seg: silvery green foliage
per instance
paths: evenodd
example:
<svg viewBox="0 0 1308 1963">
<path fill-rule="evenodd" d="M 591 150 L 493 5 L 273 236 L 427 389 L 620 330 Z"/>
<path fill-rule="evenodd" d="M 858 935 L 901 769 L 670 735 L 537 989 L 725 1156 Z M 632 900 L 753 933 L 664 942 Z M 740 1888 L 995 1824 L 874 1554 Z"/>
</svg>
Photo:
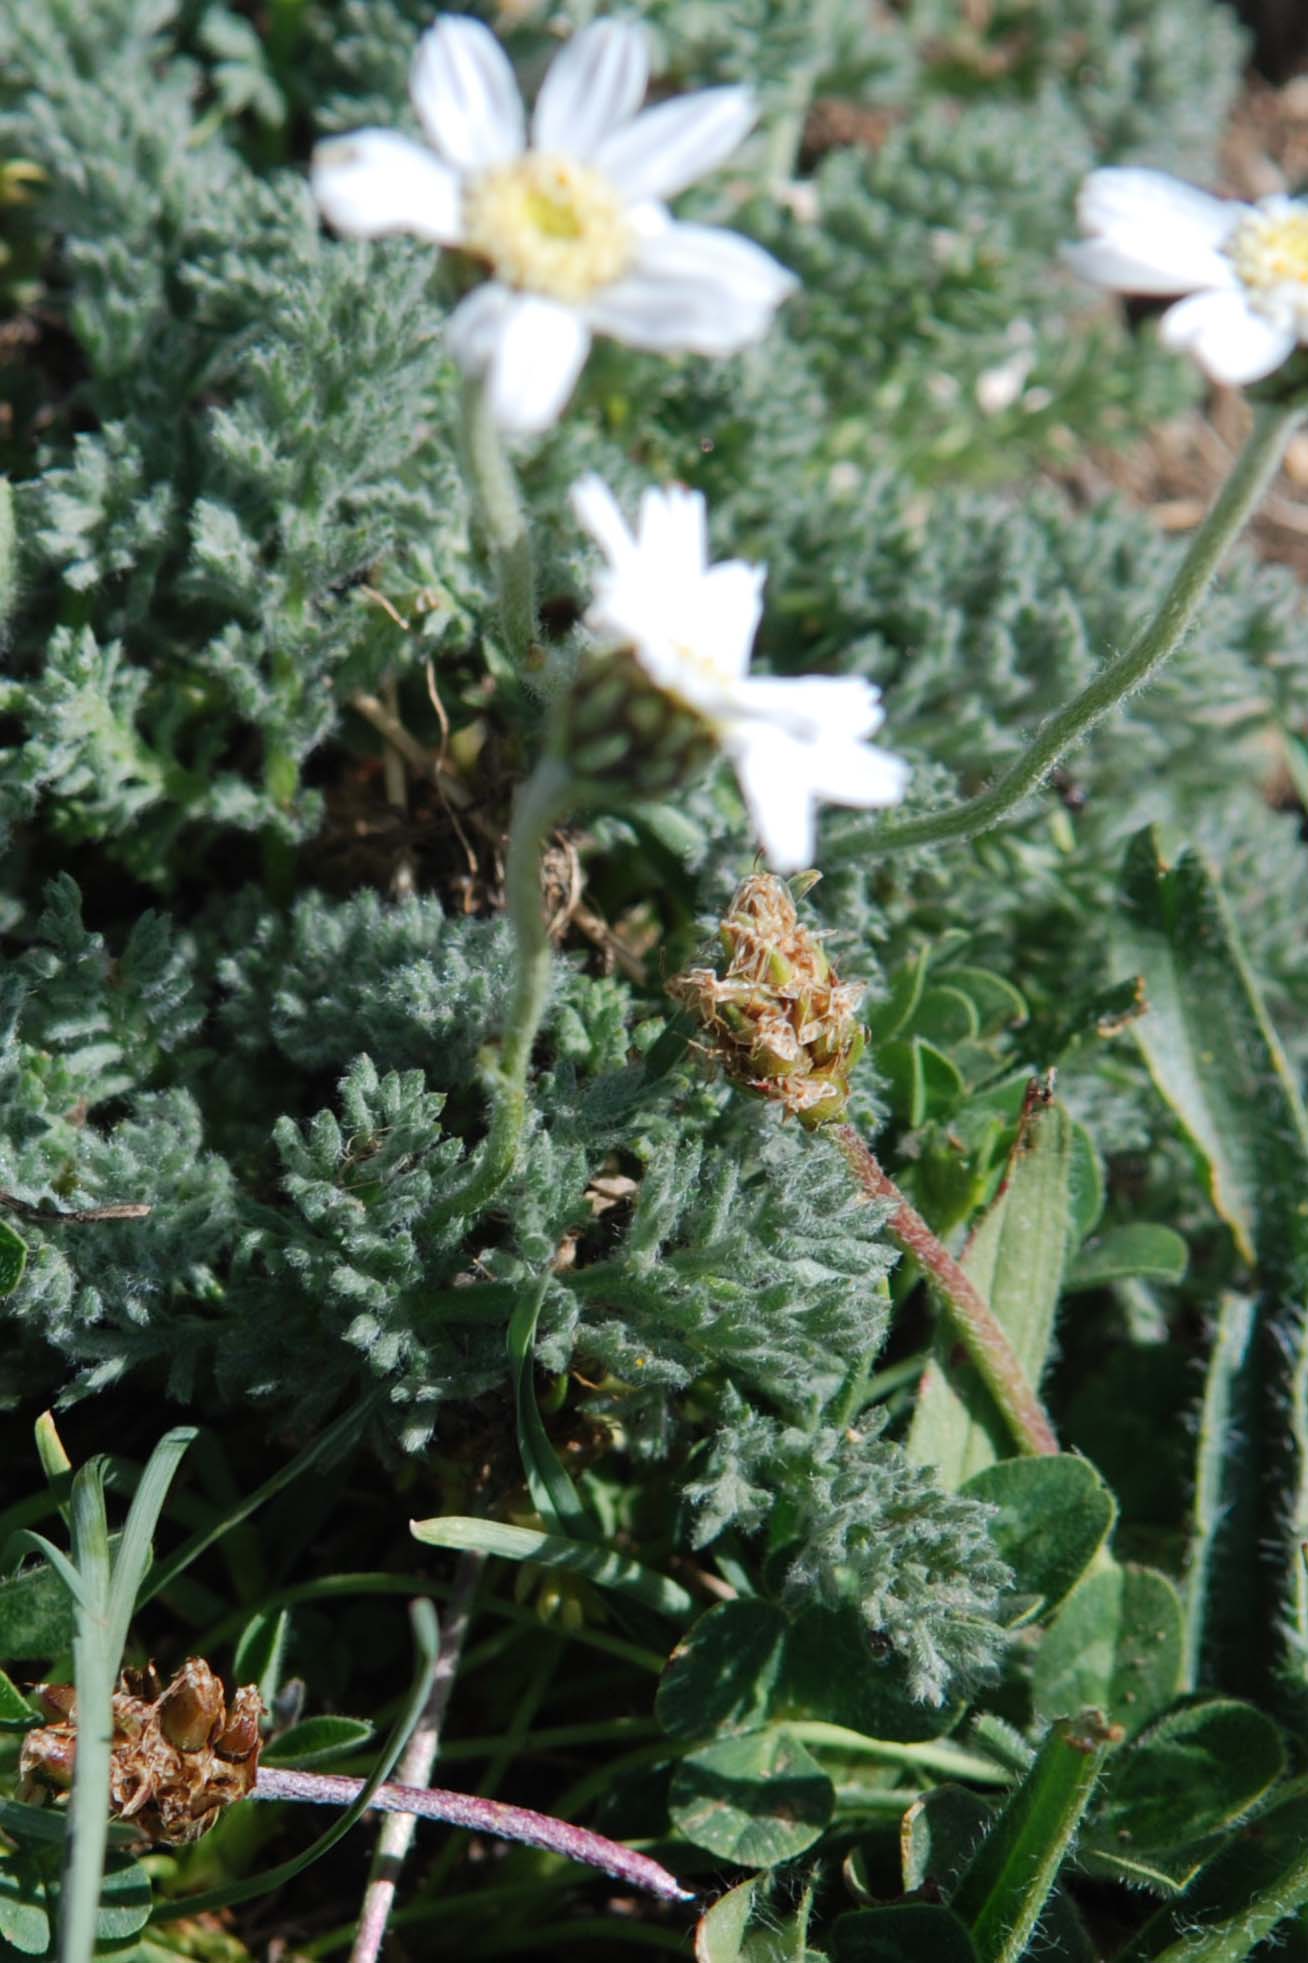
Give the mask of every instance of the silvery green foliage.
<svg viewBox="0 0 1308 1963">
<path fill-rule="evenodd" d="M 472 1218 L 454 1203 L 480 1140 L 508 985 L 508 940 L 489 893 L 466 920 L 446 899 L 443 813 L 414 845 L 419 897 L 395 904 L 332 854 L 350 828 L 323 793 L 377 799 L 376 741 L 348 704 L 393 678 L 407 725 L 435 750 L 426 661 L 456 732 L 477 735 L 476 814 L 495 836 L 539 734 L 535 699 L 488 689 L 497 628 L 455 455 L 456 384 L 440 338 L 455 272 L 406 240 L 351 247 L 322 235 L 303 182 L 308 137 L 366 122 L 404 123 L 406 70 L 431 0 L 313 0 L 264 24 L 231 7 L 175 8 L 166 0 L 32 0 L 0 18 L 0 148 L 45 172 L 19 226 L 42 276 L 39 339 L 0 432 L 16 494 L 22 570 L 1 685 L 0 820 L 13 828 L 0 891 L 0 1186 L 32 1206 L 150 1205 L 148 1221 L 28 1227 L 29 1273 L 6 1304 L 6 1396 L 54 1401 L 123 1380 L 228 1413 L 252 1398 L 278 1427 L 383 1388 L 378 1443 L 412 1452 L 464 1422 L 511 1434 L 503 1326 L 524 1284 L 548 1273 L 537 1360 L 580 1379 L 644 1477 L 713 1443 L 693 1490 L 702 1527 L 763 1534 L 784 1517 L 793 1585 L 835 1603 L 861 1593 L 929 1696 L 986 1661 L 996 1572 L 979 1513 L 934 1492 L 881 1434 L 848 1441 L 827 1415 L 846 1371 L 872 1362 L 888 1335 L 890 1254 L 876 1213 L 854 1202 L 836 1155 L 706 1080 L 694 1055 L 654 1064 L 665 1015 L 658 966 L 686 960 L 753 851 L 729 773 L 712 774 L 669 805 L 597 816 L 586 872 L 610 918 L 643 908 L 658 940 L 646 987 L 610 979 L 575 936 L 561 954 L 534 1075 L 526 1150 L 515 1180 Z M 1049 268 L 1086 163 L 1146 156 L 1204 175 L 1239 53 L 1225 15 L 1178 0 L 1097 0 L 1022 12 L 1023 34 L 967 42 L 956 11 L 919 0 L 880 14 L 857 0 L 653 0 L 644 7 L 670 85 L 754 80 L 765 104 L 759 135 L 685 210 L 753 232 L 806 280 L 766 345 L 722 365 L 597 350 L 567 421 L 522 464 L 547 599 L 584 604 L 590 561 L 567 515 L 567 486 L 594 467 L 630 502 L 648 479 L 683 478 L 709 495 L 716 554 L 769 561 L 764 667 L 863 671 L 885 686 L 893 747 L 914 757 L 922 804 L 972 788 L 1126 636 L 1172 559 L 1145 518 L 991 490 L 1087 434 L 1128 433 L 1187 400 L 1188 379 Z M 1030 994 L 1035 1031 L 1090 972 L 1122 838 L 1148 816 L 1191 827 L 1223 858 L 1259 964 L 1303 1008 L 1292 911 L 1304 849 L 1258 794 L 1261 757 L 1303 700 L 1298 625 L 1285 587 L 1244 567 L 1232 575 L 1170 679 L 1075 760 L 1089 800 L 1075 813 L 1048 799 L 977 850 L 870 867 L 866 820 L 830 818 L 819 894 L 842 966 L 878 990 L 918 945 L 957 930 Z M 1193 1211 L 1202 1204 L 1140 1081 L 1087 1059 L 1081 1096 Z M 812 93 L 856 98 L 881 119 L 851 148 L 804 120 Z M 514 38 L 529 83 L 563 28 L 595 11 L 575 0 Z M 597 1212 L 592 1181 L 617 1170 L 631 1195 Z M 879 1112 L 872 1059 L 855 1110 Z M 1037 1063 L 1014 1033 L 995 1061 Z"/>
<path fill-rule="evenodd" d="M 784 1558 L 784 1589 L 797 1601 L 856 1607 L 871 1637 L 889 1645 L 905 1662 L 913 1696 L 936 1705 L 953 1686 L 973 1682 L 999 1659 L 1004 1637 L 993 1621 L 1000 1593 L 1012 1576 L 990 1547 L 987 1532 L 988 1509 L 972 1499 L 941 1494 L 928 1470 L 880 1439 L 876 1414 L 855 1427 L 789 1427 L 733 1398 L 723 1412 L 729 1421 L 709 1444 L 695 1477 L 685 1487 L 695 1546 L 709 1545 L 729 1527 L 756 1534 L 776 1521 L 773 1538 Z M 801 1478 L 777 1477 L 777 1467 L 804 1468 Z"/>
<path fill-rule="evenodd" d="M 6 146 L 41 167 L 51 187 L 43 218 L 58 234 L 69 318 L 87 368 L 77 399 L 94 432 L 57 430 L 44 446 L 41 472 L 19 488 L 29 607 L 5 704 L 23 720 L 29 744 L 0 775 L 0 815 L 24 816 L 42 795 L 58 795 L 58 820 L 93 838 L 117 834 L 119 851 L 142 877 L 162 879 L 182 825 L 304 833 L 319 807 L 299 789 L 299 765 L 335 725 L 337 699 L 395 657 L 395 626 L 355 589 L 404 532 L 416 543 L 395 555 L 412 591 L 430 586 L 428 553 L 444 539 L 442 587 L 427 595 L 427 644 L 459 619 L 466 511 L 447 447 L 431 438 L 449 422 L 452 382 L 436 341 L 422 257 L 410 254 L 378 281 L 365 257 L 324 242 L 302 179 L 287 171 L 256 176 L 202 106 L 203 72 L 168 53 L 168 8 L 99 10 L 75 27 L 31 14 L 5 25 Z M 88 596 L 80 632 L 54 630 L 49 672 L 37 658 L 59 615 L 60 592 Z"/>
</svg>

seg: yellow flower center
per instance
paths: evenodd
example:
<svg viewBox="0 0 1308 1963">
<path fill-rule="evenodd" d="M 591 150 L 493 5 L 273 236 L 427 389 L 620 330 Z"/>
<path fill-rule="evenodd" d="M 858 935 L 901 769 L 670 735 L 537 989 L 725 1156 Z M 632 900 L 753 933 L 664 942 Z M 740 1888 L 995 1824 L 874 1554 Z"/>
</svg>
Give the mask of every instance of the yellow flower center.
<svg viewBox="0 0 1308 1963">
<path fill-rule="evenodd" d="M 488 261 L 499 278 L 512 287 L 575 304 L 619 278 L 631 264 L 635 243 L 620 199 L 600 174 L 567 158 L 529 152 L 512 162 L 485 172 L 466 186 L 464 197 L 464 244 L 470 252 Z"/>
<path fill-rule="evenodd" d="M 1255 301 L 1289 300 L 1296 311 L 1308 303 L 1308 204 L 1278 203 L 1277 208 L 1260 210 L 1238 225 L 1226 248 L 1240 280 Z M 1298 287 L 1304 289 L 1302 295 L 1284 291 Z"/>
</svg>

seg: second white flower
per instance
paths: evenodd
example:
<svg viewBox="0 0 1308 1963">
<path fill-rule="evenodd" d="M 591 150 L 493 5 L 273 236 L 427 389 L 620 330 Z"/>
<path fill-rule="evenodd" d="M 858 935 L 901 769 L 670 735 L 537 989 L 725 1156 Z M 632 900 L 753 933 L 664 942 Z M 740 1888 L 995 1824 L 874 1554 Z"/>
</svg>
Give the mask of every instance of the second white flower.
<svg viewBox="0 0 1308 1963">
<path fill-rule="evenodd" d="M 608 486 L 589 475 L 571 493 L 575 513 L 608 560 L 586 617 L 591 631 L 611 644 L 628 647 L 652 684 L 705 725 L 732 761 L 764 853 L 775 870 L 792 873 L 814 862 L 817 805 L 830 802 L 862 808 L 889 806 L 902 800 L 910 773 L 904 760 L 867 742 L 885 718 L 877 688 L 861 678 L 813 676 L 795 678 L 751 677 L 747 671 L 762 607 L 763 569 L 741 561 L 709 562 L 705 503 L 702 495 L 678 487 L 644 492 L 635 531 L 630 530 Z"/>
</svg>

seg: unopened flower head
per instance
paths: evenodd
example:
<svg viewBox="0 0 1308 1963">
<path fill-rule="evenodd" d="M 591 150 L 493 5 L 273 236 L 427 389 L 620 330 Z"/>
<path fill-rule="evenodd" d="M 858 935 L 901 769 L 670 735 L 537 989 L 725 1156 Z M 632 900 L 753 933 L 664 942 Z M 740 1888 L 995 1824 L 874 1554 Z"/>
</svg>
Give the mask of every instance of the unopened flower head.
<svg viewBox="0 0 1308 1963">
<path fill-rule="evenodd" d="M 765 856 L 781 872 L 810 865 L 814 854 L 817 806 L 825 801 L 865 808 L 893 805 L 903 797 L 910 771 L 901 759 L 865 741 L 884 720 L 878 690 L 862 678 L 813 676 L 796 678 L 751 677 L 747 671 L 761 611 L 765 569 L 741 561 L 709 562 L 704 497 L 681 487 L 645 491 L 633 533 L 606 484 L 591 475 L 573 487 L 573 509 L 608 560 L 585 618 L 602 645 L 625 652 L 680 724 L 730 755 Z"/>
<path fill-rule="evenodd" d="M 449 325 L 450 346 L 464 369 L 486 379 L 494 419 L 508 430 L 539 431 L 554 421 L 571 391 L 596 332 L 654 351 L 727 354 L 759 338 L 796 281 L 763 249 L 726 229 L 672 221 L 664 201 L 719 165 L 738 146 L 756 118 L 752 96 L 744 87 L 718 87 L 641 110 L 650 71 L 645 31 L 632 23 L 601 21 L 580 32 L 556 57 L 543 82 L 528 132 L 513 70 L 490 30 L 476 20 L 446 15 L 422 37 L 412 69 L 409 90 L 430 148 L 386 129 L 364 129 L 317 146 L 311 176 L 320 207 L 338 231 L 363 238 L 403 232 L 469 253 L 492 275 L 457 307 Z"/>
<path fill-rule="evenodd" d="M 698 1017 L 712 1053 L 733 1080 L 755 1095 L 777 1102 L 809 1128 L 843 1117 L 848 1099 L 850 1075 L 864 1048 L 864 1033 L 855 1015 L 864 985 L 842 982 L 834 972 L 818 940 L 799 919 L 791 890 L 779 879 L 763 873 L 744 881 L 719 927 L 725 956 L 723 969 L 694 968 L 669 980 L 668 991 Z M 795 885 L 806 891 L 816 874 Z"/>
<path fill-rule="evenodd" d="M 1159 172 L 1136 168 L 1112 168 L 1093 172 L 1082 187 L 1077 216 L 1087 239 L 1065 249 L 1065 259 L 1084 279 L 1122 293 L 1177 298 L 1160 320 L 1160 337 L 1168 347 L 1190 352 L 1212 379 L 1236 386 L 1259 381 L 1281 366 L 1298 345 L 1308 343 L 1308 201 L 1268 196 L 1254 205 L 1212 196 Z"/>
</svg>

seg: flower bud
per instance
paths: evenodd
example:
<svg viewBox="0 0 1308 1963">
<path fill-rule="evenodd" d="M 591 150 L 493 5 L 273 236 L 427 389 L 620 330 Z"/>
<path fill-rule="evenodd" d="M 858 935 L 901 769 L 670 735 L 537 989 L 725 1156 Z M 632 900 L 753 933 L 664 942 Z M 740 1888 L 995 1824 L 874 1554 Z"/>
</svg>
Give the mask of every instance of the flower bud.
<svg viewBox="0 0 1308 1963">
<path fill-rule="evenodd" d="M 629 796 L 639 799 L 663 796 L 707 768 L 717 752 L 716 733 L 708 721 L 676 696 L 656 686 L 629 647 L 590 651 L 581 661 L 568 694 L 559 705 L 556 741 L 576 779 L 612 791 L 616 786 Z"/>
<path fill-rule="evenodd" d="M 851 1072 L 863 1051 L 866 1037 L 855 1016 L 863 985 L 840 982 L 817 938 L 799 920 L 791 887 L 770 874 L 758 874 L 741 884 L 719 929 L 725 963 L 720 969 L 694 968 L 668 981 L 669 993 L 697 1016 L 705 1031 L 708 1048 L 740 1087 L 776 1102 L 810 1128 L 844 1116 Z M 801 895 L 814 883 L 815 874 L 803 874 L 793 884 Z"/>
</svg>

